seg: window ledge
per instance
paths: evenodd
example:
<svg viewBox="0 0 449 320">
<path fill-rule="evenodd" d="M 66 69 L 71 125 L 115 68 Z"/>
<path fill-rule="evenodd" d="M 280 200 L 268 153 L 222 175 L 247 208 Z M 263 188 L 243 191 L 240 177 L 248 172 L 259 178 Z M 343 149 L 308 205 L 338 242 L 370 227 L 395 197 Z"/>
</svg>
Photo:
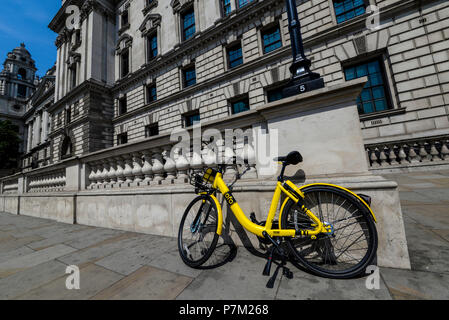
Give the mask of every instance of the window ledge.
<svg viewBox="0 0 449 320">
<path fill-rule="evenodd" d="M 159 6 L 158 5 L 158 1 L 154 0 L 156 1 L 151 2 L 151 3 L 146 5 L 144 9 L 142 11 L 145 16 L 152 8 Z"/>
<path fill-rule="evenodd" d="M 377 112 L 368 114 L 360 115 L 360 120 L 362 121 L 366 121 L 380 118 L 389 117 L 406 113 L 406 109 L 405 107 L 403 108 L 393 109 Z"/>
</svg>

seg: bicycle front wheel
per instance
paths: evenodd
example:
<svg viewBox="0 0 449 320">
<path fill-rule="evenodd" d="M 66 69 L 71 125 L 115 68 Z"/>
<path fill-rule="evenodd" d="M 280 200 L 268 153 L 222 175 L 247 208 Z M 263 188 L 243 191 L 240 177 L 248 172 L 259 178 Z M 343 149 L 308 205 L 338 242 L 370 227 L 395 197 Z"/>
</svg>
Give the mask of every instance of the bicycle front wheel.
<svg viewBox="0 0 449 320">
<path fill-rule="evenodd" d="M 295 259 L 294 264 L 299 263 L 317 275 L 330 278 L 342 279 L 355 277 L 365 271 L 366 267 L 371 263 L 375 256 L 377 248 L 377 233 L 374 222 L 367 209 L 356 197 L 345 191 L 335 187 L 324 185 L 313 185 L 303 189 L 305 196 L 305 206 L 319 218 L 323 223 L 330 224 L 333 230 L 332 234 L 319 234 L 315 240 L 307 237 L 286 238 L 288 245 Z M 313 222 L 296 203 L 289 200 L 282 214 L 282 229 L 310 230 L 314 229 Z"/>
<path fill-rule="evenodd" d="M 217 244 L 219 236 L 217 233 L 218 225 L 218 211 L 214 200 L 208 195 L 203 195 L 194 199 L 187 208 L 182 218 L 179 229 L 178 236 L 178 249 L 181 257 L 185 264 L 193 268 L 198 268 L 207 261 L 212 254 Z"/>
</svg>

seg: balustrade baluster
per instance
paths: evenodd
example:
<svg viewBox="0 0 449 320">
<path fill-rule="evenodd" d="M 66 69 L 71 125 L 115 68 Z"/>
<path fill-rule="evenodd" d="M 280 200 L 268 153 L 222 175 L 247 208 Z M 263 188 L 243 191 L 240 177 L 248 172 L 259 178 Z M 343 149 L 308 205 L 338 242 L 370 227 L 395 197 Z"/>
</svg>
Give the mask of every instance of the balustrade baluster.
<svg viewBox="0 0 449 320">
<path fill-rule="evenodd" d="M 448 160 L 449 158 L 449 149 L 447 145 L 447 140 L 445 139 L 444 138 L 441 142 L 442 146 L 441 151 L 442 159 L 444 160 Z"/>
<path fill-rule="evenodd" d="M 386 148 L 385 146 L 381 146 L 380 149 L 380 153 L 379 158 L 380 162 L 380 166 L 383 167 L 388 165 L 386 153 L 385 155 L 385 148 Z"/>
<path fill-rule="evenodd" d="M 440 154 L 437 149 L 435 145 L 436 141 L 431 141 L 431 148 L 430 153 L 431 157 L 431 161 L 441 161 Z"/>
<path fill-rule="evenodd" d="M 430 161 L 429 155 L 425 147 L 426 142 L 419 142 L 420 149 L 419 150 L 419 155 L 421 159 L 421 162 L 426 162 Z"/>
<path fill-rule="evenodd" d="M 176 165 L 175 160 L 171 158 L 170 149 L 171 151 L 171 146 L 166 146 L 163 148 L 163 152 L 162 154 L 165 161 L 164 167 L 164 171 L 168 174 L 167 175 L 164 181 L 165 184 L 172 184 L 176 178 Z"/>
<path fill-rule="evenodd" d="M 147 150 L 142 152 L 143 154 L 143 161 L 142 174 L 143 172 L 145 178 L 142 183 L 144 185 L 151 185 L 151 181 L 153 180 L 153 171 L 151 163 L 151 152 Z"/>
<path fill-rule="evenodd" d="M 391 145 L 387 146 L 388 152 L 388 157 L 390 161 L 390 165 L 399 165 L 399 161 L 398 163 L 397 158 L 394 148 L 395 150 L 396 145 L 392 144 L 394 145 Z"/>
<path fill-rule="evenodd" d="M 133 165 L 133 169 L 132 171 L 134 178 L 134 182 L 135 186 L 138 186 L 143 180 L 144 179 L 142 171 L 142 155 L 138 152 L 136 152 L 132 154 Z"/>
<path fill-rule="evenodd" d="M 162 155 L 160 149 L 155 149 L 152 156 L 153 162 L 153 164 L 152 169 L 154 174 L 154 178 L 153 180 L 156 184 L 160 184 L 164 179 L 164 167 Z"/>
<path fill-rule="evenodd" d="M 124 172 L 123 172 L 126 179 L 125 182 L 129 188 L 130 185 L 133 181 L 134 176 L 133 173 L 133 164 L 132 157 L 129 155 L 125 155 L 121 156 L 123 157 L 125 165 Z"/>
<path fill-rule="evenodd" d="M 187 159 L 186 155 L 182 154 L 182 149 L 179 149 L 175 150 L 175 161 L 177 173 L 177 176 L 176 183 L 187 183 L 188 181 L 188 174 L 187 174 L 189 167 L 190 169 L 190 164 L 188 160 Z"/>
<path fill-rule="evenodd" d="M 116 161 L 117 165 L 117 169 L 115 173 L 117 178 L 117 182 L 119 187 L 125 182 L 124 169 L 124 163 L 122 157 L 118 156 L 114 158 Z"/>
</svg>

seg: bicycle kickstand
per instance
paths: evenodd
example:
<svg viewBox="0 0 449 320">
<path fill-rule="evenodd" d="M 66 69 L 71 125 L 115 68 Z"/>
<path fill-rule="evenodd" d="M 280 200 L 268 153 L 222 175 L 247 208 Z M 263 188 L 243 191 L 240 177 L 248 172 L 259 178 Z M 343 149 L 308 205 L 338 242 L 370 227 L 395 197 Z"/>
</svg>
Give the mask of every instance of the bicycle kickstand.
<svg viewBox="0 0 449 320">
<path fill-rule="evenodd" d="M 271 266 L 273 262 L 273 256 L 276 250 L 281 257 L 281 263 L 274 262 L 277 266 L 277 267 L 273 275 L 269 280 L 266 285 L 267 288 L 273 288 L 276 278 L 281 267 L 283 270 L 283 274 L 286 278 L 291 279 L 293 278 L 293 273 L 286 266 L 287 256 L 282 248 L 280 248 L 279 244 L 267 234 L 265 232 L 263 236 L 270 240 L 274 244 L 269 250 L 268 260 L 263 271 L 263 275 L 268 276 L 270 275 Z"/>
</svg>

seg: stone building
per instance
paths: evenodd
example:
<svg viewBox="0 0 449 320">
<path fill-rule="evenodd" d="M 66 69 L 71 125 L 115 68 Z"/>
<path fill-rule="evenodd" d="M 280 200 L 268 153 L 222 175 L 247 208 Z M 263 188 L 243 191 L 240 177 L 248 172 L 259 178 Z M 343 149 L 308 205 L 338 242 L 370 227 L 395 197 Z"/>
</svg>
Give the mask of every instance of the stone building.
<svg viewBox="0 0 449 320">
<path fill-rule="evenodd" d="M 76 156 L 168 132 L 178 127 L 188 127 L 196 121 L 220 119 L 282 98 L 282 88 L 290 76 L 291 53 L 285 0 L 213 0 L 180 0 L 72 1 L 66 0 L 49 26 L 58 36 L 56 43 L 58 57 L 55 74 L 55 102 L 47 111 L 52 115 L 52 130 L 49 134 L 52 148 L 51 163 L 71 155 Z M 372 168 L 418 166 L 447 158 L 449 82 L 449 3 L 445 1 L 312 0 L 297 2 L 307 56 L 312 60 L 312 69 L 322 75 L 327 86 L 368 75 L 369 81 L 359 100 L 360 122 Z M 79 28 L 67 29 L 66 7 L 74 4 L 82 8 Z M 367 22 L 376 18 L 380 16 L 378 25 L 367 28 Z M 61 153 L 62 145 L 71 146 Z"/>
<path fill-rule="evenodd" d="M 23 43 L 20 46 L 9 52 L 6 59 L 3 64 L 3 69 L 0 74 L 0 120 L 9 120 L 19 128 L 19 136 L 23 139 L 26 132 L 23 125 L 23 117 L 25 113 L 25 106 L 29 97 L 32 95 L 35 89 L 37 79 L 35 74 L 36 70 L 35 63 L 30 54 Z M 20 150 L 25 151 L 22 143 Z"/>
<path fill-rule="evenodd" d="M 33 169 L 50 164 L 50 160 L 53 153 L 52 147 L 50 141 L 49 135 L 51 131 L 51 116 L 48 111 L 49 108 L 54 102 L 55 67 L 53 67 L 36 83 L 36 90 L 27 102 L 23 117 L 26 135 L 25 139 L 26 143 L 24 151 L 22 166 L 24 170 Z"/>
</svg>

